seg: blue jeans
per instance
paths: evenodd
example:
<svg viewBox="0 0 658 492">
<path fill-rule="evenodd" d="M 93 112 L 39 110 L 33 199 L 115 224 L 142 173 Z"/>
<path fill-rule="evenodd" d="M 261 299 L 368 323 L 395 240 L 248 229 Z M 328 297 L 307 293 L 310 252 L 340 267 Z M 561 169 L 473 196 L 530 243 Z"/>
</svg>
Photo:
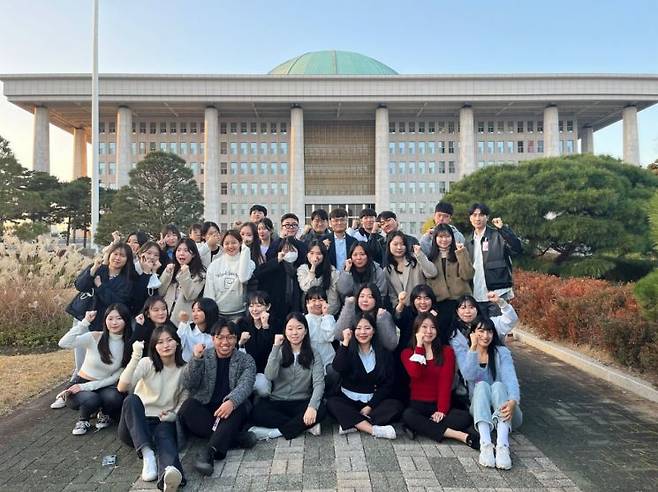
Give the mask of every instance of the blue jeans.
<svg viewBox="0 0 658 492">
<path fill-rule="evenodd" d="M 475 385 L 471 402 L 470 411 L 476 426 L 481 422 L 487 422 L 492 429 L 497 425 L 499 419 L 501 419 L 499 410 L 502 405 L 509 400 L 507 388 L 502 382 L 495 382 L 491 385 L 485 381 L 481 381 Z M 518 428 L 522 423 L 522 413 L 518 404 L 516 404 L 510 424 L 512 429 Z"/>
</svg>

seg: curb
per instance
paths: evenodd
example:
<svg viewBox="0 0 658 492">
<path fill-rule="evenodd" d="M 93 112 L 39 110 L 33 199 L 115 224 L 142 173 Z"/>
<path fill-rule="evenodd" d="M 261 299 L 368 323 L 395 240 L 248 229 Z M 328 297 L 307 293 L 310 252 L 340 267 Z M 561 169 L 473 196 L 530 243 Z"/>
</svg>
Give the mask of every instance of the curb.
<svg viewBox="0 0 658 492">
<path fill-rule="evenodd" d="M 541 339 L 534 335 L 515 327 L 512 333 L 514 337 L 514 339 L 533 347 L 579 369 L 593 376 L 606 381 L 626 391 L 630 391 L 638 396 L 649 400 L 658 404 L 658 391 L 645 381 L 627 374 L 619 370 L 604 365 L 594 359 L 562 346 L 554 342 Z"/>
</svg>

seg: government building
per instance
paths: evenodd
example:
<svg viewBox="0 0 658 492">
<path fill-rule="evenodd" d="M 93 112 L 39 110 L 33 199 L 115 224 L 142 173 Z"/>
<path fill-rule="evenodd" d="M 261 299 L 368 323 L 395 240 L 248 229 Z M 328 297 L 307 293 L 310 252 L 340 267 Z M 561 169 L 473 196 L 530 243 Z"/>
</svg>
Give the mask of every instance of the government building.
<svg viewBox="0 0 658 492">
<path fill-rule="evenodd" d="M 101 185 L 115 189 L 128 184 L 130 169 L 150 151 L 160 150 L 178 154 L 192 170 L 204 195 L 205 219 L 218 222 L 223 230 L 236 219 L 244 220 L 252 203 L 264 204 L 275 222 L 282 213 L 292 211 L 304 221 L 315 208 L 347 208 L 354 217 L 365 206 L 396 211 L 403 230 L 418 235 L 422 224 L 454 182 L 482 167 L 581 152 L 594 152 L 593 132 L 623 119 L 623 160 L 639 165 L 637 112 L 658 102 L 658 75 L 614 74 L 402 75 L 377 60 L 355 53 L 339 51 L 309 52 L 283 63 L 264 75 L 103 74 L 99 78 L 99 163 Z M 74 135 L 73 175 L 88 176 L 87 155 L 91 123 L 91 78 L 89 74 L 13 74 L 0 76 L 7 100 L 34 114 L 33 169 L 49 172 L 49 124 L 54 124 Z"/>
</svg>

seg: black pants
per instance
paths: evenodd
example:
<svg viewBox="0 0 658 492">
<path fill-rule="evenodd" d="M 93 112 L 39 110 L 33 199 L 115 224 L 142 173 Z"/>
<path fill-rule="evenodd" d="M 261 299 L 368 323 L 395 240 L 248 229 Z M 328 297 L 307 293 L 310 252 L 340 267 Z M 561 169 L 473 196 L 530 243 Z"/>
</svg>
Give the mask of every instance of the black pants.
<svg viewBox="0 0 658 492">
<path fill-rule="evenodd" d="M 115 419 L 119 418 L 122 404 L 125 395 L 119 392 L 115 386 L 109 386 L 92 391 L 81 391 L 75 394 L 68 394 L 66 401 L 67 407 L 80 412 L 80 420 L 88 420 L 101 409 L 105 414 Z M 87 382 L 87 380 L 76 376 L 68 386 Z"/>
<path fill-rule="evenodd" d="M 317 416 L 314 424 L 306 425 L 303 420 L 303 416 L 309 404 L 309 400 L 273 400 L 269 398 L 261 398 L 256 404 L 252 413 L 251 419 L 255 425 L 270 428 L 278 428 L 279 430 L 286 439 L 293 439 L 308 429 L 324 419 L 326 413 L 323 403 L 317 410 Z"/>
<path fill-rule="evenodd" d="M 353 427 L 363 421 L 367 421 L 374 425 L 386 425 L 397 419 L 403 409 L 403 405 L 400 401 L 393 399 L 387 399 L 383 400 L 375 406 L 367 417 L 361 414 L 360 410 L 370 404 L 352 400 L 342 393 L 340 395 L 327 399 L 327 405 L 328 411 L 335 417 L 339 424 L 344 429 L 348 429 Z"/>
<path fill-rule="evenodd" d="M 324 380 L 325 382 L 325 388 L 324 395 L 325 399 L 329 397 L 337 394 L 340 389 L 340 375 L 333 367 L 331 363 L 325 367 L 325 372 L 326 372 Z"/>
<path fill-rule="evenodd" d="M 420 434 L 428 437 L 438 442 L 442 441 L 445 431 L 449 428 L 456 431 L 463 431 L 469 427 L 472 422 L 472 418 L 468 412 L 454 408 L 449 411 L 441 421 L 437 423 L 430 419 L 431 415 L 437 411 L 435 402 L 427 402 L 411 400 L 408 408 L 404 410 L 402 417 L 403 422 L 414 431 Z"/>
<path fill-rule="evenodd" d="M 141 458 L 141 450 L 146 446 L 153 447 L 156 455 L 158 479 L 157 485 L 159 489 L 163 489 L 163 475 L 167 466 L 175 466 L 183 476 L 182 485 L 186 482 L 178 453 L 176 422 L 162 422 L 158 417 L 146 417 L 144 406 L 138 395 L 130 394 L 124 400 L 118 430 L 119 438 L 126 444 L 135 448 Z"/>
<path fill-rule="evenodd" d="M 228 451 L 233 445 L 248 416 L 248 411 L 244 403 L 235 408 L 228 418 L 220 420 L 218 425 L 214 431 L 212 429 L 215 423 L 216 419 L 212 410 L 193 398 L 189 398 L 182 405 L 179 412 L 179 417 L 183 425 L 188 431 L 194 435 L 202 438 L 209 439 L 209 446 L 213 447 L 216 452 L 215 457 L 218 459 L 224 459 Z"/>
<path fill-rule="evenodd" d="M 442 344 L 448 344 L 449 341 L 453 318 L 457 308 L 457 300 L 446 299 L 437 303 L 439 327 L 439 333 Z"/>
</svg>

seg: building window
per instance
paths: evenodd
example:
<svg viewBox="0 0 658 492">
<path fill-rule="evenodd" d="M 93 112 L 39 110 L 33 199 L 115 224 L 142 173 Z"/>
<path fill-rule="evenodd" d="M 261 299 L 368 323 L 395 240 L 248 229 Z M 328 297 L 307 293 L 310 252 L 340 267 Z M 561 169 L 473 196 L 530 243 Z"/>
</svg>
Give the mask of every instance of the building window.
<svg viewBox="0 0 658 492">
<path fill-rule="evenodd" d="M 225 202 L 221 202 L 220 205 L 220 214 L 222 215 L 226 215 L 227 213 L 227 203 Z M 226 184 L 225 182 L 224 184 Z M 224 194 L 226 194 L 225 192 Z"/>
<path fill-rule="evenodd" d="M 510 120 L 508 120 L 507 123 L 507 132 L 510 133 L 514 133 L 514 121 Z"/>
<path fill-rule="evenodd" d="M 439 141 L 437 142 L 438 152 L 440 154 L 445 154 L 445 142 L 443 141 Z"/>
<path fill-rule="evenodd" d="M 260 142 L 259 146 L 260 150 L 260 155 L 267 155 L 268 144 L 265 142 Z"/>
<path fill-rule="evenodd" d="M 287 155 L 288 153 L 288 143 L 286 142 L 280 142 L 279 145 L 280 154 L 283 155 Z"/>
<path fill-rule="evenodd" d="M 166 134 L 167 132 L 167 127 L 166 122 L 160 122 L 160 133 L 162 134 Z"/>
<path fill-rule="evenodd" d="M 560 133 L 564 132 L 563 131 L 563 120 L 559 120 L 558 123 L 558 128 Z"/>
<path fill-rule="evenodd" d="M 273 195 L 277 195 L 278 187 L 276 183 L 271 183 L 270 190 L 271 188 L 271 194 Z"/>
<path fill-rule="evenodd" d="M 419 163 L 418 161 L 418 174 L 421 175 L 425 175 L 426 171 L 426 165 L 424 161 L 420 161 Z"/>
<path fill-rule="evenodd" d="M 538 121 L 537 124 L 537 132 L 543 133 L 543 121 Z"/>
<path fill-rule="evenodd" d="M 544 141 L 542 140 L 538 140 L 537 143 L 537 152 L 539 153 L 543 153 L 544 151 Z"/>
<path fill-rule="evenodd" d="M 449 161 L 448 164 L 448 172 L 453 174 L 456 172 L 455 165 L 455 161 Z"/>
<path fill-rule="evenodd" d="M 492 133 L 494 133 L 494 121 L 488 121 L 487 124 L 487 132 L 491 134 Z"/>
<path fill-rule="evenodd" d="M 104 134 L 105 132 L 105 122 L 101 122 L 103 121 L 99 122 L 99 132 L 100 134 Z"/>
<path fill-rule="evenodd" d="M 190 145 L 190 154 L 195 155 L 198 153 L 197 147 L 197 143 L 195 142 L 191 142 Z"/>
<path fill-rule="evenodd" d="M 273 155 L 277 155 L 277 149 L 278 147 L 277 142 L 271 142 L 270 145 L 270 154 Z"/>
<path fill-rule="evenodd" d="M 246 142 L 240 142 L 240 154 L 244 156 L 245 155 L 247 155 L 248 151 L 248 143 Z"/>
<path fill-rule="evenodd" d="M 413 121 L 408 123 L 408 131 L 410 134 L 414 134 L 415 132 L 415 121 L 414 123 Z"/>
<path fill-rule="evenodd" d="M 188 144 L 185 142 L 181 142 L 180 145 L 180 149 L 181 155 L 187 155 L 188 153 Z"/>
<path fill-rule="evenodd" d="M 418 154 L 423 155 L 425 154 L 425 142 L 418 142 L 417 146 L 418 150 Z"/>
<path fill-rule="evenodd" d="M 220 154 L 225 155 L 228 153 L 228 143 L 226 142 L 220 142 Z M 182 143 L 181 144 L 182 146 Z"/>
<path fill-rule="evenodd" d="M 248 192 L 248 190 L 247 183 L 240 183 L 240 191 L 243 196 L 247 196 Z"/>
<path fill-rule="evenodd" d="M 288 183 L 280 183 L 280 186 L 281 192 L 284 196 L 288 194 Z"/>
<path fill-rule="evenodd" d="M 448 153 L 450 154 L 454 154 L 455 152 L 455 148 L 454 141 L 448 141 Z"/>
<path fill-rule="evenodd" d="M 257 134 L 257 122 L 251 122 L 250 125 L 250 133 L 255 134 Z"/>
<path fill-rule="evenodd" d="M 139 125 L 139 133 L 142 134 L 146 134 L 146 122 L 140 122 Z"/>
<path fill-rule="evenodd" d="M 418 133 L 420 134 L 424 134 L 425 132 L 425 122 L 421 122 L 423 121 L 419 122 L 418 123 Z"/>
<path fill-rule="evenodd" d="M 392 155 L 395 153 L 396 145 L 394 142 L 389 142 L 389 154 Z"/>
<path fill-rule="evenodd" d="M 396 192 L 396 184 L 394 183 L 389 183 L 389 193 L 391 194 L 395 194 Z"/>
<path fill-rule="evenodd" d="M 434 155 L 435 153 L 435 142 L 427 142 L 427 153 L 430 155 Z"/>
<path fill-rule="evenodd" d="M 248 133 L 247 122 L 241 122 L 240 125 L 240 133 L 244 135 L 245 135 Z"/>
<path fill-rule="evenodd" d="M 99 155 L 103 155 L 106 154 L 106 143 L 104 142 L 99 142 Z"/>
<path fill-rule="evenodd" d="M 280 133 L 283 134 L 287 134 L 287 123 L 285 122 L 281 122 L 280 125 Z"/>
<path fill-rule="evenodd" d="M 230 154 L 233 155 L 237 155 L 238 151 L 238 147 L 236 142 L 231 142 L 230 145 Z"/>
<path fill-rule="evenodd" d="M 438 170 L 439 174 L 445 174 L 446 172 L 446 170 L 445 161 L 439 161 L 438 166 Z"/>
<path fill-rule="evenodd" d="M 270 125 L 270 132 L 273 136 L 274 135 L 277 133 L 277 123 L 275 122 L 271 122 Z"/>
<path fill-rule="evenodd" d="M 237 195 L 238 193 L 238 184 L 236 183 L 231 183 L 231 195 Z M 232 205 L 233 207 L 233 204 Z"/>
<path fill-rule="evenodd" d="M 233 134 L 237 134 L 237 123 L 235 122 L 231 122 L 230 125 L 230 133 Z"/>
<path fill-rule="evenodd" d="M 160 151 L 162 152 L 166 152 L 167 150 L 167 143 L 165 142 L 160 142 L 159 147 Z"/>
<path fill-rule="evenodd" d="M 144 142 L 139 142 L 139 154 L 146 154 L 146 143 Z"/>
<path fill-rule="evenodd" d="M 221 162 L 220 165 L 220 174 L 223 175 L 227 175 L 228 173 L 228 167 L 227 162 Z"/>
<path fill-rule="evenodd" d="M 445 122 L 443 121 L 438 121 L 437 129 L 438 133 L 443 133 L 445 130 Z"/>
<path fill-rule="evenodd" d="M 398 154 L 403 155 L 405 154 L 405 151 L 406 147 L 405 142 L 398 142 Z"/>
<path fill-rule="evenodd" d="M 250 171 L 252 175 L 257 175 L 258 173 L 258 164 L 255 162 L 251 162 L 250 165 Z"/>
<path fill-rule="evenodd" d="M 240 172 L 242 175 L 246 175 L 248 172 L 248 166 L 247 162 L 241 162 L 240 165 Z"/>
<path fill-rule="evenodd" d="M 392 161 L 389 161 L 389 175 L 395 175 L 396 167 L 397 167 L 397 163 Z"/>
<path fill-rule="evenodd" d="M 517 133 L 523 133 L 524 131 L 524 122 L 522 121 L 518 121 L 517 124 Z"/>
<path fill-rule="evenodd" d="M 500 120 L 498 121 L 497 122 L 497 133 L 500 134 L 504 132 L 504 121 Z"/>
<path fill-rule="evenodd" d="M 479 154 L 483 154 L 484 152 L 485 145 L 484 141 L 477 141 L 477 153 Z"/>
<path fill-rule="evenodd" d="M 412 141 L 408 142 L 408 152 L 410 155 L 414 155 L 416 152 L 416 143 Z"/>
<path fill-rule="evenodd" d="M 426 183 L 424 182 L 419 182 L 418 185 L 418 190 L 419 194 L 423 194 L 425 193 Z M 422 208 L 424 208 L 423 206 Z"/>
<path fill-rule="evenodd" d="M 100 175 L 104 175 L 105 173 L 105 163 L 103 162 L 99 162 L 99 173 Z"/>
<path fill-rule="evenodd" d="M 197 132 L 197 122 L 190 122 L 190 133 L 192 134 L 196 134 Z"/>
<path fill-rule="evenodd" d="M 405 132 L 405 122 L 401 122 L 403 121 L 399 122 L 398 123 L 398 133 L 400 133 L 404 134 Z"/>
<path fill-rule="evenodd" d="M 285 175 L 284 176 L 288 174 L 288 163 L 286 162 L 282 162 L 280 163 L 281 175 Z"/>
<path fill-rule="evenodd" d="M 447 126 L 448 128 L 448 133 L 450 134 L 455 133 L 455 122 L 453 121 L 449 121 Z"/>
<path fill-rule="evenodd" d="M 155 122 L 150 122 L 149 129 L 149 133 L 152 134 L 156 134 L 157 132 L 157 127 Z"/>
<path fill-rule="evenodd" d="M 267 175 L 268 167 L 268 163 L 266 162 L 261 162 L 260 165 L 260 174 L 263 175 Z"/>
<path fill-rule="evenodd" d="M 389 122 L 389 133 L 395 134 L 395 129 L 396 125 L 395 122 Z"/>
<path fill-rule="evenodd" d="M 566 140 L 566 151 L 568 154 L 572 154 L 574 151 L 574 140 L 568 139 L 570 140 Z"/>
<path fill-rule="evenodd" d="M 408 165 L 408 171 L 410 175 L 415 175 L 415 171 L 416 165 L 415 167 L 415 162 L 409 162 Z"/>
<path fill-rule="evenodd" d="M 445 181 L 441 181 L 439 182 L 438 183 L 438 192 L 444 194 L 446 191 L 446 183 Z"/>
<path fill-rule="evenodd" d="M 270 170 L 272 175 L 277 175 L 277 164 L 273 162 L 270 165 Z"/>
<path fill-rule="evenodd" d="M 237 162 L 231 162 L 230 169 L 231 167 L 231 175 L 237 175 L 238 171 L 238 166 Z"/>
<path fill-rule="evenodd" d="M 494 142 L 492 141 L 488 141 L 486 142 L 487 146 L 487 153 L 489 154 L 493 154 L 494 152 Z"/>
<path fill-rule="evenodd" d="M 496 144 L 496 151 L 499 153 L 504 153 L 504 142 L 502 141 L 497 141 Z"/>
<path fill-rule="evenodd" d="M 169 152 L 176 154 L 177 152 L 177 143 L 175 142 L 170 142 L 169 147 Z"/>
<path fill-rule="evenodd" d="M 434 175 L 436 171 L 435 162 L 429 162 L 428 165 L 428 174 L 430 175 Z"/>
<path fill-rule="evenodd" d="M 517 153 L 524 153 L 524 141 L 517 141 Z"/>
<path fill-rule="evenodd" d="M 566 122 L 567 132 L 573 132 L 573 120 L 567 120 Z"/>
<path fill-rule="evenodd" d="M 527 121 L 526 124 L 527 132 L 529 133 L 533 133 L 534 131 L 534 121 Z"/>
<path fill-rule="evenodd" d="M 227 134 L 227 125 L 225 122 L 221 122 L 223 123 L 220 123 L 220 134 Z"/>
<path fill-rule="evenodd" d="M 267 123 L 265 122 L 261 122 L 260 127 L 260 133 L 263 134 L 267 134 Z"/>
<path fill-rule="evenodd" d="M 406 192 L 406 183 L 404 182 L 399 182 L 398 185 L 399 193 L 401 194 L 405 194 Z"/>
<path fill-rule="evenodd" d="M 261 183 L 260 186 L 260 193 L 263 195 L 267 195 L 268 193 L 268 184 L 266 183 Z"/>
<path fill-rule="evenodd" d="M 157 143 L 155 142 L 150 142 L 149 145 L 149 151 L 152 152 L 156 151 L 157 147 Z"/>
<path fill-rule="evenodd" d="M 405 175 L 406 173 L 406 162 L 399 162 L 398 166 L 399 168 L 399 174 L 401 175 Z"/>
<path fill-rule="evenodd" d="M 116 132 L 116 124 L 114 121 L 110 121 L 108 124 L 109 134 L 115 134 Z"/>
<path fill-rule="evenodd" d="M 116 174 L 116 163 L 114 162 L 109 162 L 108 165 L 108 175 L 110 175 L 111 176 Z"/>
<path fill-rule="evenodd" d="M 187 122 L 180 122 L 180 133 L 182 134 L 186 134 L 187 132 Z"/>
<path fill-rule="evenodd" d="M 534 153 L 534 141 L 528 141 L 527 144 L 527 153 Z"/>
<path fill-rule="evenodd" d="M 435 123 L 434 121 L 430 121 L 428 124 L 428 133 L 430 134 L 434 134 L 435 132 Z"/>
<path fill-rule="evenodd" d="M 512 141 L 507 141 L 506 144 L 507 149 L 507 153 L 511 153 L 510 154 L 514 153 L 514 142 Z"/>
<path fill-rule="evenodd" d="M 108 154 L 113 155 L 116 153 L 116 143 L 114 142 L 109 142 L 108 145 Z"/>
</svg>

